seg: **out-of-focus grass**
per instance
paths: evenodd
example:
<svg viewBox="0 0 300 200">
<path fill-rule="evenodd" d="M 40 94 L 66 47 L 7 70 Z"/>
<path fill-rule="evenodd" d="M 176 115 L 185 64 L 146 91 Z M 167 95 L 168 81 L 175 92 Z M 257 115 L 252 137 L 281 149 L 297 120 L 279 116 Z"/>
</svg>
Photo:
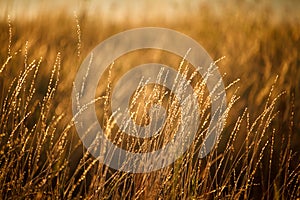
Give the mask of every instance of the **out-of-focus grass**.
<svg viewBox="0 0 300 200">
<path fill-rule="evenodd" d="M 125 21 L 113 24 L 101 23 L 100 16 L 92 17 L 83 13 L 76 17 L 65 16 L 63 12 L 49 15 L 43 14 L 32 20 L 17 18 L 13 20 L 2 19 L 0 26 L 1 35 L 0 40 L 0 103 L 1 107 L 0 140 L 0 191 L 3 199 L 56 197 L 65 198 L 70 197 L 99 198 L 161 198 L 165 199 L 182 198 L 260 198 L 280 198 L 295 199 L 299 195 L 300 112 L 300 69 L 300 22 L 297 16 L 274 20 L 277 16 L 267 6 L 258 11 L 242 5 L 239 11 L 228 6 L 220 15 L 209 12 L 209 5 L 199 8 L 199 13 L 180 17 L 172 22 L 157 19 L 141 22 Z M 238 79 L 239 81 L 227 89 L 228 96 L 232 98 L 236 95 L 240 96 L 229 111 L 227 122 L 218 146 L 207 158 L 201 160 L 191 155 L 197 151 L 192 149 L 173 165 L 165 169 L 147 174 L 132 174 L 117 172 L 100 164 L 90 156 L 82 146 L 71 121 L 71 91 L 74 79 L 81 62 L 94 46 L 114 34 L 133 27 L 158 26 L 175 29 L 190 36 L 199 42 L 215 60 L 225 56 L 218 64 L 226 86 Z M 122 61 L 126 68 L 129 62 L 126 58 Z M 157 54 L 158 60 L 167 55 Z"/>
</svg>

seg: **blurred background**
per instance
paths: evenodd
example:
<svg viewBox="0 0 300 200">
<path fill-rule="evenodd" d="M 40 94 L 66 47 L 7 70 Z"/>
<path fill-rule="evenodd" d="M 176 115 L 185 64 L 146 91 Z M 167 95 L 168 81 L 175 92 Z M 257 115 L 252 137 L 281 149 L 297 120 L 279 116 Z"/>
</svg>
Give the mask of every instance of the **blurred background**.
<svg viewBox="0 0 300 200">
<path fill-rule="evenodd" d="M 257 11 L 267 6 L 281 18 L 285 18 L 293 15 L 297 15 L 300 7 L 299 1 L 295 0 L 245 0 L 240 1 L 236 0 L 223 1 L 219 0 L 210 1 L 206 0 L 190 0 L 186 1 L 182 0 L 166 0 L 162 1 L 158 0 L 145 0 L 141 1 L 137 0 L 125 0 L 121 1 L 115 0 L 68 0 L 64 1 L 54 0 L 50 1 L 44 0 L 22 0 L 24 1 L 16 0 L 2 0 L 0 3 L 1 12 L 0 16 L 5 18 L 8 14 L 14 17 L 30 18 L 37 17 L 41 12 L 50 14 L 54 14 L 62 10 L 67 14 L 73 15 L 74 10 L 76 12 L 86 11 L 88 15 L 94 15 L 104 17 L 108 20 L 110 19 L 115 20 L 143 20 L 144 18 L 155 17 L 160 17 L 171 21 L 175 19 L 177 15 L 189 15 L 201 12 L 198 8 L 202 5 L 206 5 L 210 7 L 209 9 L 217 15 L 222 14 L 222 10 L 229 6 L 238 10 L 240 6 L 247 4 L 249 7 L 249 11 Z"/>
</svg>

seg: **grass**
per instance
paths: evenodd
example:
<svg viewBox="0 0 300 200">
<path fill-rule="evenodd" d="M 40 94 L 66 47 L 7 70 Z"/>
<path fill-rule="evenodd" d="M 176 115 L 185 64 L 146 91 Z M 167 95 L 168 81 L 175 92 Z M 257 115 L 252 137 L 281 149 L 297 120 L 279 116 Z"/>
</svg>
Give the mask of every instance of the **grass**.
<svg viewBox="0 0 300 200">
<path fill-rule="evenodd" d="M 0 84 L 0 191 L 1 199 L 121 199 L 235 199 L 239 198 L 250 199 L 296 199 L 300 197 L 300 173 L 299 146 L 300 136 L 299 109 L 300 73 L 299 69 L 300 35 L 299 20 L 292 17 L 273 21 L 275 13 L 262 11 L 249 11 L 226 8 L 221 17 L 207 11 L 176 19 L 176 23 L 168 23 L 162 20 L 146 21 L 142 24 L 133 22 L 114 24 L 99 24 L 96 18 L 89 17 L 83 13 L 77 17 L 66 17 L 63 13 L 49 16 L 43 15 L 33 20 L 9 19 L 2 19 L 0 26 L 1 31 Z M 151 173 L 135 174 L 116 171 L 98 162 L 85 149 L 79 139 L 72 120 L 71 101 L 71 92 L 75 75 L 82 61 L 92 48 L 107 37 L 127 29 L 145 26 L 160 26 L 174 29 L 189 35 L 203 45 L 215 60 L 225 56 L 218 64 L 225 84 L 228 98 L 227 120 L 218 143 L 210 154 L 202 160 L 197 157 L 200 145 L 206 132 L 210 106 L 202 78 L 194 80 L 198 92 L 198 99 L 202 106 L 199 132 L 196 139 L 186 153 L 170 166 Z M 114 81 L 131 66 L 137 64 L 137 60 L 162 62 L 179 67 L 182 59 L 166 53 L 148 50 L 118 58 L 111 69 L 111 76 L 106 87 L 98 90 L 98 96 L 110 94 Z M 159 147 L 161 140 L 155 140 L 149 146 L 127 141 L 124 136 L 123 145 L 143 151 Z M 149 93 L 140 92 L 140 98 L 151 98 L 158 102 L 163 102 L 164 95 L 157 99 L 153 94 L 162 92 L 160 87 Z M 147 117 L 143 111 L 139 110 L 138 103 L 132 104 L 133 116 Z M 117 135 L 110 120 L 106 120 L 105 126 L 107 131 Z M 98 109 L 99 121 L 109 113 Z M 169 128 L 163 135 L 173 131 L 174 124 L 170 124 Z M 103 101 L 98 102 L 100 107 L 110 102 Z M 175 111 L 179 109 L 175 103 Z M 169 138 L 161 137 L 163 141 Z M 184 62 L 183 66 L 190 66 Z"/>
</svg>

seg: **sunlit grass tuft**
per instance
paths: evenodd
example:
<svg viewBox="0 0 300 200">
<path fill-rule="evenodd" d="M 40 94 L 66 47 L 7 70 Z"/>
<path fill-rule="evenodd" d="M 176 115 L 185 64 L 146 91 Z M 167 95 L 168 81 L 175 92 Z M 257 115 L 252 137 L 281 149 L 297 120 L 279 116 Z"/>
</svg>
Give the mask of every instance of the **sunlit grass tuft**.
<svg viewBox="0 0 300 200">
<path fill-rule="evenodd" d="M 0 26 L 1 31 L 0 86 L 0 191 L 1 199 L 41 199 L 48 198 L 71 199 L 75 198 L 96 199 L 198 199 L 247 199 L 251 198 L 278 199 L 295 199 L 300 197 L 299 130 L 299 108 L 300 74 L 299 70 L 300 34 L 299 23 L 293 20 L 275 23 L 267 21 L 272 17 L 258 12 L 257 16 L 238 15 L 234 16 L 225 14 L 222 19 L 210 13 L 202 13 L 198 16 L 192 16 L 180 20 L 175 24 L 165 24 L 158 22 L 154 25 L 172 28 L 190 35 L 202 44 L 215 59 L 226 55 L 218 64 L 224 80 L 228 99 L 225 126 L 215 148 L 203 160 L 198 157 L 200 147 L 207 132 L 210 115 L 210 101 L 205 84 L 205 77 L 197 77 L 186 61 L 163 52 L 147 51 L 122 57 L 114 62 L 107 72 L 108 78 L 105 85 L 99 88 L 95 102 L 105 106 L 97 111 L 100 123 L 104 119 L 105 132 L 115 143 L 132 151 L 147 151 L 158 148 L 170 140 L 176 128 L 181 111 L 176 98 L 163 88 L 154 86 L 140 87 L 132 98 L 130 110 L 133 118 L 138 124 L 147 124 L 149 107 L 156 103 L 162 105 L 170 115 L 162 135 L 150 141 L 131 140 L 114 129 L 115 123 L 109 110 L 110 96 L 117 77 L 136 64 L 137 57 L 145 62 L 150 58 L 155 61 L 166 62 L 170 65 L 181 68 L 181 72 L 190 80 L 197 94 L 200 107 L 200 126 L 196 138 L 186 153 L 170 166 L 151 173 L 135 174 L 116 171 L 102 164 L 91 156 L 81 143 L 74 127 L 77 118 L 72 115 L 70 101 L 74 78 L 81 61 L 90 50 L 102 40 L 120 31 L 137 26 L 149 26 L 154 24 L 137 25 L 129 23 L 116 26 L 100 25 L 95 28 L 95 19 L 90 19 L 80 15 L 73 18 L 60 15 L 28 21 L 15 20 L 1 21 Z M 76 88 L 79 94 L 83 91 L 83 88 Z M 183 85 L 178 90 L 184 90 Z M 194 27 L 189 27 L 186 22 Z"/>
</svg>

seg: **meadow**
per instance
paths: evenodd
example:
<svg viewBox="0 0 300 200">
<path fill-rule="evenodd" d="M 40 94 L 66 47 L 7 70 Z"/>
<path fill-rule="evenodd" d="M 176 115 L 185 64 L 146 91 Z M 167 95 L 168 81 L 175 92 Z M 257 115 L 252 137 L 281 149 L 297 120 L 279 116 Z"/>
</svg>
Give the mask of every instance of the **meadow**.
<svg viewBox="0 0 300 200">
<path fill-rule="evenodd" d="M 83 10 L 75 15 L 68 15 L 61 11 L 54 13 L 40 13 L 37 17 L 31 18 L 11 17 L 7 16 L 0 21 L 0 155 L 0 199 L 7 199 L 295 199 L 300 198 L 300 69 L 300 16 L 288 10 L 289 15 L 280 16 L 268 5 L 259 8 L 243 3 L 235 6 L 224 5 L 221 15 L 210 11 L 210 4 L 203 4 L 197 8 L 199 12 L 175 16 L 172 21 L 156 16 L 135 20 L 113 21 L 107 22 L 99 16 L 92 16 Z M 71 101 L 73 82 L 82 61 L 93 48 L 106 38 L 128 29 L 150 26 L 170 28 L 186 34 L 200 43 L 217 63 L 226 88 L 228 107 L 225 125 L 217 144 L 203 160 L 198 157 L 199 146 L 207 129 L 210 106 L 202 79 L 196 80 L 200 85 L 198 89 L 205 94 L 198 98 L 202 103 L 199 133 L 197 139 L 185 153 L 170 166 L 153 172 L 136 174 L 118 171 L 105 166 L 92 156 L 82 144 L 75 129 Z M 113 69 L 120 73 L 139 61 L 162 61 L 180 65 L 181 59 L 166 53 L 148 50 L 125 56 L 116 61 Z M 138 148 L 142 151 L 148 150 L 159 144 L 154 143 L 148 147 L 129 143 L 130 147 Z M 98 109 L 98 115 L 112 114 L 103 109 Z M 110 86 L 106 86 L 104 92 L 111 90 Z"/>
</svg>

